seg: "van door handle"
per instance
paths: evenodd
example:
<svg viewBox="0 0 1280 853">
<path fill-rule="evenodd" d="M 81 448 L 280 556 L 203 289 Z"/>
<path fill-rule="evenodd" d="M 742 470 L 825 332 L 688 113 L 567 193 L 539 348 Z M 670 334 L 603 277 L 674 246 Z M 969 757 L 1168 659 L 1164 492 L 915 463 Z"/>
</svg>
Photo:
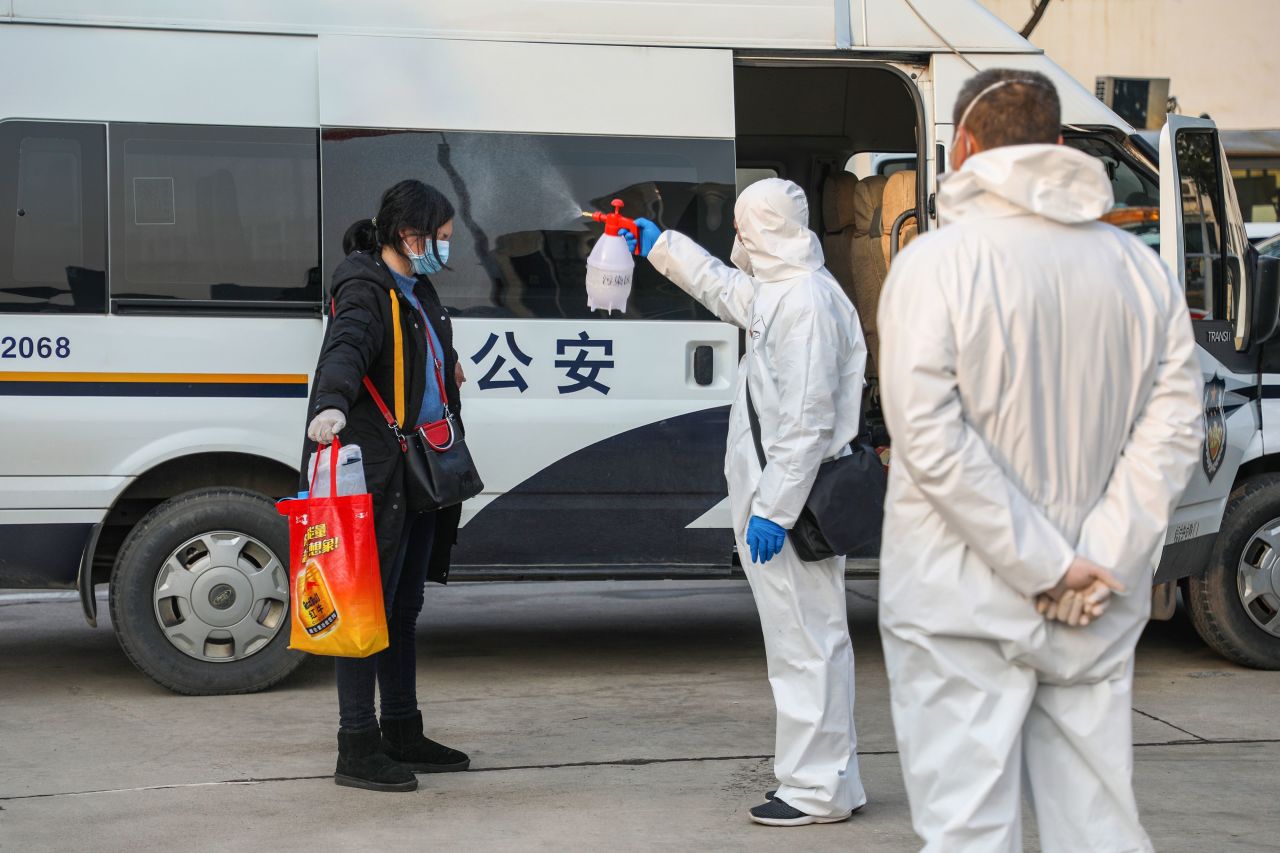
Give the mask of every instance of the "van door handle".
<svg viewBox="0 0 1280 853">
<path fill-rule="evenodd" d="M 693 356 L 694 364 L 694 380 L 700 386 L 710 386 L 714 379 L 714 354 L 713 347 L 709 345 L 700 345 L 695 348 Z"/>
</svg>

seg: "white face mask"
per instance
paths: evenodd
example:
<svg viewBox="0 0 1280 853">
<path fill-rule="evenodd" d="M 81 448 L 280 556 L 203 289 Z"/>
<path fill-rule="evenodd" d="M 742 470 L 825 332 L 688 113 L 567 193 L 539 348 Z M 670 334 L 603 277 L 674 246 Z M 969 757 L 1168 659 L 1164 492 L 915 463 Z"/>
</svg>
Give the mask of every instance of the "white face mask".
<svg viewBox="0 0 1280 853">
<path fill-rule="evenodd" d="M 735 266 L 748 275 L 753 275 L 753 269 L 750 256 L 740 238 L 735 236 L 734 243 L 731 252 L 730 260 Z"/>
</svg>

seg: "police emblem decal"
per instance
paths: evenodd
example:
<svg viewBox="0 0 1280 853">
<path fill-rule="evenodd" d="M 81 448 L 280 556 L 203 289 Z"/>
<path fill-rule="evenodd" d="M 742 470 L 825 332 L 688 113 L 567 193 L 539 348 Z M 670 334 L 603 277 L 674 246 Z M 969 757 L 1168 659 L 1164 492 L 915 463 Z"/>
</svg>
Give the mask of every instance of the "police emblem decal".
<svg viewBox="0 0 1280 853">
<path fill-rule="evenodd" d="M 1225 458 L 1227 443 L 1227 426 L 1224 408 L 1224 401 L 1226 386 L 1226 381 L 1217 376 L 1205 383 L 1204 398 L 1204 424 L 1205 436 L 1202 457 L 1202 465 L 1207 478 L 1211 481 L 1220 469 Z"/>
</svg>

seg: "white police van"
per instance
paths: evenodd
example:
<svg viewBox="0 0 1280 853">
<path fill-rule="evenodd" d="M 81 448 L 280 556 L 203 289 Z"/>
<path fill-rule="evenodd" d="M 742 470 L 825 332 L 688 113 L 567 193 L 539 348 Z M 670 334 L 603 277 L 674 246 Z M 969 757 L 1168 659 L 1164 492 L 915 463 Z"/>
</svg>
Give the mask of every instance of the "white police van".
<svg viewBox="0 0 1280 853">
<path fill-rule="evenodd" d="M 452 270 L 436 277 L 469 379 L 464 389 L 466 424 L 489 491 L 466 506 L 455 578 L 719 577 L 733 574 L 722 464 L 724 433 L 741 344 L 737 330 L 716 320 L 642 262 L 625 316 L 586 311 L 584 261 L 599 231 L 578 213 L 623 198 L 628 215 L 646 215 L 728 257 L 736 183 L 776 173 L 805 186 L 832 270 L 852 292 L 876 289 L 902 235 L 936 226 L 933 192 L 945 161 L 955 92 L 977 67 L 1014 66 L 1046 72 L 1061 90 L 1068 142 L 1104 159 L 1117 191 L 1116 223 L 1144 234 L 1184 278 L 1205 366 L 1205 461 L 1171 529 L 1155 587 L 1167 612 L 1172 581 L 1183 579 L 1198 629 L 1217 650 L 1252 666 L 1280 666 L 1280 457 L 1276 454 L 1277 279 L 1256 273 L 1212 124 L 1172 118 L 1158 155 L 1091 94 L 976 3 L 953 0 L 799 0 L 789 5 L 523 2 L 309 4 L 294 0 L 225 5 L 133 0 L 3 0 L 0 4 L 0 77 L 0 133 L 0 587 L 79 589 L 88 621 L 96 621 L 95 584 L 109 583 L 113 625 L 132 661 L 158 682 L 183 693 L 249 692 L 275 684 L 300 662 L 287 646 L 286 537 L 271 498 L 295 492 L 308 382 L 322 336 L 322 301 L 347 225 L 374 212 L 382 189 L 409 175 L 437 184 L 457 205 Z M 866 153 L 914 157 L 860 215 L 845 164 Z M 878 274 L 850 261 L 883 250 Z"/>
</svg>

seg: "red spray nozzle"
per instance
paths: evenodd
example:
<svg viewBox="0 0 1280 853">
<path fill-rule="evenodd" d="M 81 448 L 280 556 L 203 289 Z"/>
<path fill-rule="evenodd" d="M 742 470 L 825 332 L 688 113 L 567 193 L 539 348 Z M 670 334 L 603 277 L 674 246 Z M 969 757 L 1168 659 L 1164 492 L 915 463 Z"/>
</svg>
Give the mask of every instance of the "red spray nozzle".
<svg viewBox="0 0 1280 853">
<path fill-rule="evenodd" d="M 638 227 L 634 220 L 621 215 L 621 209 L 625 203 L 620 199 L 613 199 L 611 204 L 615 212 L 607 214 L 598 212 L 590 214 L 593 221 L 604 223 L 606 236 L 618 236 L 621 229 L 629 230 L 635 238 L 636 243 L 635 254 L 640 253 Z"/>
</svg>

